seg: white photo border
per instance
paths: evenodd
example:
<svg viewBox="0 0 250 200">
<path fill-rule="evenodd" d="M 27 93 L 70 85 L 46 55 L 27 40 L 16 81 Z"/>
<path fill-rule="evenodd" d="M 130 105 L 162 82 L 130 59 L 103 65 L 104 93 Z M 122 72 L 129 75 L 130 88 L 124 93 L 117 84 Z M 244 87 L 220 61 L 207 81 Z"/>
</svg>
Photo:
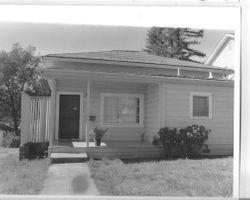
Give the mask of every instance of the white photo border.
<svg viewBox="0 0 250 200">
<path fill-rule="evenodd" d="M 239 197 L 240 167 L 240 158 L 243 162 L 243 157 L 240 157 L 240 129 L 241 122 L 240 115 L 241 98 L 242 92 L 246 92 L 243 97 L 249 100 L 250 97 L 246 97 L 247 93 L 246 89 L 241 90 L 241 84 L 245 85 L 246 78 L 246 74 L 241 75 L 241 71 L 245 72 L 249 72 L 245 66 L 243 71 L 240 66 L 241 62 L 249 64 L 249 57 L 247 60 L 246 52 L 243 48 L 243 54 L 245 57 L 241 60 L 241 53 L 242 47 L 249 49 L 245 45 L 250 43 L 248 38 L 248 43 L 242 45 L 242 26 L 241 22 L 242 18 L 242 6 L 243 6 L 250 11 L 248 0 L 242 1 L 245 4 L 238 3 L 226 4 L 218 3 L 218 7 L 216 7 L 217 3 L 205 4 L 205 6 L 198 2 L 190 3 L 191 6 L 186 7 L 187 3 L 172 5 L 154 5 L 153 0 L 151 6 L 148 6 L 148 0 L 143 7 L 143 0 L 141 4 L 134 6 L 132 2 L 130 6 L 119 5 L 114 6 L 110 5 L 84 5 L 78 6 L 72 5 L 64 6 L 60 5 L 56 6 L 46 5 L 42 6 L 36 5 L 15 5 L 0 4 L 0 22 L 22 22 L 45 23 L 87 24 L 100 25 L 111 25 L 115 26 L 119 25 L 124 26 L 154 26 L 183 27 L 211 29 L 229 29 L 235 31 L 235 39 L 236 43 L 235 48 L 236 55 L 235 56 L 236 68 L 235 72 L 234 115 L 234 172 L 233 197 Z M 181 13 L 189 12 L 190 16 L 180 19 L 173 17 L 174 13 Z M 79 12 L 87 14 L 91 17 L 81 17 L 82 20 L 79 20 Z M 172 14 L 171 21 L 160 22 L 156 19 L 168 19 Z M 95 17 L 91 13 L 93 9 L 97 9 L 99 14 Z M 244 170 L 249 169 L 249 164 L 241 169 Z M 246 28 L 246 20 L 243 24 L 249 33 L 249 28 Z M 242 152 L 241 153 L 247 154 L 245 151 L 249 151 L 249 147 Z M 65 16 L 65 10 L 70 11 L 68 15 Z M 123 15 L 129 11 L 130 16 Z M 247 37 L 245 34 L 243 37 L 245 42 Z M 243 17 L 247 18 L 249 21 L 249 15 L 245 17 L 246 13 Z M 116 17 L 110 15 L 115 13 Z M 243 193 L 247 193 L 246 188 Z M 84 12 L 84 8 L 88 12 Z M 56 15 L 53 11 L 57 11 Z M 44 13 L 46 13 L 46 17 L 44 17 Z M 243 80 L 240 79 L 242 75 Z M 103 17 L 97 17 L 101 15 Z M 0 197 L 4 197 L 2 194 Z M 249 130 L 248 126 L 246 129 Z"/>
</svg>

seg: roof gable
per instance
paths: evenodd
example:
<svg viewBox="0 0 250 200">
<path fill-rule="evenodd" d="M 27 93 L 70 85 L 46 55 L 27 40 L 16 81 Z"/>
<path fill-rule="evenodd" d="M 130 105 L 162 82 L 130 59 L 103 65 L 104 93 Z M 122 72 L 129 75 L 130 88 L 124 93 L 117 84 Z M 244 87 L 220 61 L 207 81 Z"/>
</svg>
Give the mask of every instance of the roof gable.
<svg viewBox="0 0 250 200">
<path fill-rule="evenodd" d="M 234 40 L 234 35 L 232 34 L 225 34 L 223 37 L 212 52 L 208 57 L 206 61 L 205 60 L 205 64 L 209 65 L 213 65 L 213 64 L 215 61 L 223 51 L 226 46 L 230 41 Z"/>
</svg>

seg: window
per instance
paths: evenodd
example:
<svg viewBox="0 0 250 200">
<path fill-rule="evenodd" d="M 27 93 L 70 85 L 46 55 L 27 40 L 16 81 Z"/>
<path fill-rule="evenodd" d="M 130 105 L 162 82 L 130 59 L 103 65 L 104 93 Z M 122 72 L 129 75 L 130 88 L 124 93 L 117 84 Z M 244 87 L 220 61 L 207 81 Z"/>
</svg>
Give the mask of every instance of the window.
<svg viewBox="0 0 250 200">
<path fill-rule="evenodd" d="M 103 125 L 116 126 L 122 126 L 120 125 L 129 126 L 142 126 L 143 122 L 143 97 L 142 95 L 130 94 L 123 94 L 107 93 L 103 93 L 101 98 L 102 100 L 102 112 L 101 116 L 102 118 L 101 120 Z"/>
<path fill-rule="evenodd" d="M 209 93 L 191 92 L 193 93 L 190 93 L 190 117 L 193 118 L 211 118 L 211 108 L 212 110 L 211 104 L 212 106 L 211 94 Z"/>
</svg>

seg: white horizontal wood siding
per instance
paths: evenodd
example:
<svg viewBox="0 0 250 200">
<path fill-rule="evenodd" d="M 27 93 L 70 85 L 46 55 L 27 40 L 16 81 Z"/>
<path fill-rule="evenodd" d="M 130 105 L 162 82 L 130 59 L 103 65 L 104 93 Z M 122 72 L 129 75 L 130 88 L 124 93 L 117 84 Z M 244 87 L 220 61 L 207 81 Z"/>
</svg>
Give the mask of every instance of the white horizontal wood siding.
<svg viewBox="0 0 250 200">
<path fill-rule="evenodd" d="M 146 139 L 150 142 L 152 142 L 152 139 L 154 135 L 157 135 L 157 133 L 159 130 L 161 121 L 160 120 L 160 99 L 159 101 L 160 95 L 160 89 L 158 84 L 152 84 L 147 86 L 147 92 L 145 98 L 145 121 L 146 135 Z"/>
<path fill-rule="evenodd" d="M 91 80 L 90 91 L 90 107 L 89 116 L 95 116 L 96 118 L 95 122 L 90 122 L 90 129 L 96 126 L 101 127 L 100 119 L 101 117 L 101 93 L 127 93 L 132 94 L 145 95 L 146 91 L 146 85 L 144 84 L 116 82 L 92 81 Z M 140 127 L 108 127 L 108 130 L 103 139 L 103 141 L 107 140 L 111 141 L 120 140 L 132 141 L 132 140 L 136 141 L 140 141 L 141 135 L 145 130 L 144 126 Z M 86 110 L 86 84 L 87 82 L 83 80 L 59 80 L 57 85 L 57 91 L 83 91 L 84 96 L 83 101 L 83 112 L 87 111 Z M 83 114 L 83 125 L 86 121 L 86 114 Z M 85 132 L 83 136 L 85 140 Z M 93 140 L 92 136 L 89 140 Z"/>
<path fill-rule="evenodd" d="M 166 102 L 165 111 L 166 115 L 165 126 L 172 128 L 185 128 L 186 126 L 194 124 L 203 125 L 207 128 L 212 130 L 212 132 L 209 136 L 207 143 L 209 146 L 212 155 L 233 155 L 233 87 L 223 86 L 196 85 L 186 84 L 177 84 L 165 83 L 165 104 Z M 202 119 L 194 119 L 190 118 L 189 114 L 190 104 L 190 97 L 189 99 L 190 92 L 203 92 L 211 93 L 212 99 L 212 118 Z"/>
</svg>

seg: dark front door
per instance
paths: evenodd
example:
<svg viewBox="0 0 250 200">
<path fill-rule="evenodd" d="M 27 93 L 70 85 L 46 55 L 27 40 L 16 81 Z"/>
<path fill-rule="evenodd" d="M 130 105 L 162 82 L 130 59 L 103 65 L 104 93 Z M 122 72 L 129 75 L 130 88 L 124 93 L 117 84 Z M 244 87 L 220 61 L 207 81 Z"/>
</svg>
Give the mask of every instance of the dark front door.
<svg viewBox="0 0 250 200">
<path fill-rule="evenodd" d="M 79 139 L 79 126 L 80 106 L 80 95 L 60 95 L 59 104 L 59 139 Z"/>
</svg>

